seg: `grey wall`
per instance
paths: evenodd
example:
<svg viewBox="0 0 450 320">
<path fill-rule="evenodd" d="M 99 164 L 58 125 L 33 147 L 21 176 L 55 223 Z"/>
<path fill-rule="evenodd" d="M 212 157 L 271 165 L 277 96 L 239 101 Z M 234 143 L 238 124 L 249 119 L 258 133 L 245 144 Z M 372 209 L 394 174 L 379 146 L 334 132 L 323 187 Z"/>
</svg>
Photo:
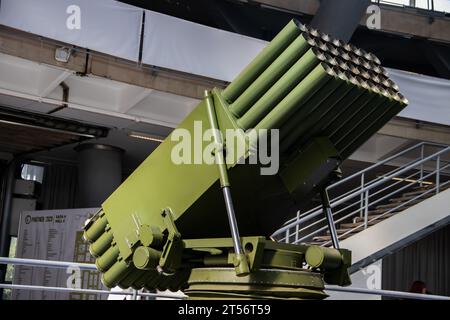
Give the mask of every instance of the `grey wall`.
<svg viewBox="0 0 450 320">
<path fill-rule="evenodd" d="M 429 291 L 434 294 L 450 296 L 450 225 L 437 231 L 423 239 L 406 247 L 399 251 L 383 259 L 382 272 L 382 288 L 389 290 L 408 291 L 414 281 L 419 280 L 425 282 Z"/>
</svg>

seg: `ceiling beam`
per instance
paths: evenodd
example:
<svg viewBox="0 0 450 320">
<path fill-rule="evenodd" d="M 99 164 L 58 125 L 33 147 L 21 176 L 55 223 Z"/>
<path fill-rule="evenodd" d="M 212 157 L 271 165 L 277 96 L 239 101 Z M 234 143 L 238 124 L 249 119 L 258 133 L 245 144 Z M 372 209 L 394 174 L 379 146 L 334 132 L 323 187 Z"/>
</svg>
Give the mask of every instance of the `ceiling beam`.
<svg viewBox="0 0 450 320">
<path fill-rule="evenodd" d="M 425 123 L 421 123 L 417 124 L 414 120 L 410 119 L 400 118 L 395 118 L 388 123 L 377 133 L 385 135 L 402 138 L 406 137 L 411 140 L 423 141 L 441 144 L 448 144 L 450 140 L 450 128 L 446 126 L 443 126 Z"/>
<path fill-rule="evenodd" d="M 442 13 L 431 13 L 425 10 L 417 9 L 413 8 L 384 5 L 380 4 L 381 14 L 381 31 L 393 34 L 400 34 L 420 37 L 446 43 L 450 43 L 450 20 Z M 262 4 L 269 7 L 278 8 L 312 16 L 316 14 L 320 4 L 319 0 L 254 0 L 254 2 Z M 366 17 L 362 17 L 360 25 L 366 28 Z M 335 2 L 340 4 L 344 1 L 331 0 L 330 2 Z"/>
<path fill-rule="evenodd" d="M 46 39 L 32 34 L 8 28 L 4 26 L 0 26 L 0 52 L 9 55 L 52 66 L 61 67 L 73 73 L 84 75 L 88 74 L 142 87 L 197 99 L 202 99 L 205 90 L 209 90 L 215 87 L 222 88 L 226 86 L 226 82 L 185 73 L 132 63 L 128 61 L 96 52 L 86 53 L 81 50 L 71 56 L 68 63 L 63 63 L 57 62 L 54 58 L 56 49 L 62 45 L 50 39 Z"/>
<path fill-rule="evenodd" d="M 126 113 L 135 107 L 139 103 L 146 99 L 153 91 L 152 89 L 148 89 L 139 87 L 131 86 L 127 86 L 122 89 L 119 100 L 119 105 L 117 111 L 122 113 Z"/>
<path fill-rule="evenodd" d="M 52 92 L 64 81 L 71 75 L 74 73 L 68 70 L 62 70 L 48 67 L 41 64 L 39 72 L 38 88 L 37 92 L 39 97 L 46 97 Z"/>
</svg>

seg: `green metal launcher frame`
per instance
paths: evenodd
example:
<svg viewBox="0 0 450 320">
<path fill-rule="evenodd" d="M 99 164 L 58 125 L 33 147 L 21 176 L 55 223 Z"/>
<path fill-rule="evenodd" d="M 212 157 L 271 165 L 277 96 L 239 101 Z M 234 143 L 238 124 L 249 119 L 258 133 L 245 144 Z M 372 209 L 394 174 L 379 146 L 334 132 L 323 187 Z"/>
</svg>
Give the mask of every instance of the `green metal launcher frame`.
<svg viewBox="0 0 450 320">
<path fill-rule="evenodd" d="M 104 284 L 110 287 L 182 290 L 191 298 L 277 298 L 320 299 L 325 298 L 324 283 L 347 285 L 351 282 L 347 270 L 351 263 L 351 252 L 339 248 L 336 238 L 333 248 L 278 243 L 266 238 L 280 222 L 295 214 L 299 203 L 320 191 L 329 223 L 333 225 L 325 189 L 339 165 L 393 117 L 405 107 L 407 102 L 374 55 L 339 41 L 292 20 L 255 59 L 248 65 L 226 89 L 206 92 L 204 99 L 172 133 L 102 205 L 102 209 L 86 224 L 84 237 L 90 244 L 90 250 L 103 277 Z M 275 175 L 261 175 L 262 164 L 248 161 L 262 140 L 260 132 L 270 132 L 270 147 L 279 147 L 279 170 Z M 194 136 L 212 128 L 208 141 L 195 142 L 182 152 L 196 156 L 205 151 L 214 160 L 209 162 L 179 163 L 172 158 L 180 147 L 180 136 Z M 226 134 L 230 130 L 236 133 L 232 139 Z"/>
</svg>

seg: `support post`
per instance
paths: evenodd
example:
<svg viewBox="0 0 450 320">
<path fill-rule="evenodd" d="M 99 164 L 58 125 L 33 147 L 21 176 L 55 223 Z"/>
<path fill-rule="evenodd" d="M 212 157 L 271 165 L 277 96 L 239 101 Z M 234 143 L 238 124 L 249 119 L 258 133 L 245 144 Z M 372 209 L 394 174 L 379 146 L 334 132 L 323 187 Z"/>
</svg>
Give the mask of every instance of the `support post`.
<svg viewBox="0 0 450 320">
<path fill-rule="evenodd" d="M 367 229 L 368 227 L 368 216 L 369 198 L 369 191 L 368 189 L 365 193 L 365 199 L 364 216 L 364 229 Z"/>
<path fill-rule="evenodd" d="M 436 160 L 436 182 L 435 180 L 436 186 L 436 193 L 437 195 L 440 191 L 440 156 L 438 156 Z"/>
<path fill-rule="evenodd" d="M 420 169 L 420 178 L 419 183 L 420 181 L 420 187 L 424 186 L 423 185 L 424 166 L 423 162 L 422 164 L 421 162 Z M 424 146 L 422 143 L 421 150 L 421 161 L 423 161 L 424 157 Z"/>
<path fill-rule="evenodd" d="M 328 226 L 330 233 L 333 247 L 336 249 L 339 249 L 339 242 L 335 225 L 331 208 L 329 197 L 326 188 L 321 189 L 321 196 L 323 212 L 324 212 Z"/>
<path fill-rule="evenodd" d="M 15 177 L 15 173 L 17 166 L 17 160 L 12 160 L 9 164 L 7 169 L 5 173 L 6 178 L 5 181 L 5 186 L 4 201 L 2 210 L 1 214 L 0 245 L 0 257 L 8 257 L 9 253 L 10 239 L 10 223 L 11 219 L 12 199 L 14 184 Z M 5 281 L 7 265 L 0 265 L 0 283 L 4 283 Z M 0 300 L 4 299 L 3 298 L 3 289 L 0 289 Z"/>
<path fill-rule="evenodd" d="M 295 232 L 295 244 L 297 244 L 299 240 L 299 234 L 300 230 L 299 226 L 300 212 L 301 211 L 297 211 L 297 223 L 295 229 L 296 229 Z"/>
<path fill-rule="evenodd" d="M 360 217 L 362 218 L 364 213 L 364 209 L 363 211 L 364 205 L 364 196 L 362 192 L 361 191 L 360 200 Z M 364 185 L 365 175 L 364 172 L 361 176 L 361 190 L 365 189 L 364 188 Z"/>
<path fill-rule="evenodd" d="M 208 117 L 213 134 L 214 141 L 217 146 L 214 154 L 216 163 L 219 169 L 220 181 L 223 194 L 232 237 L 235 254 L 235 259 L 234 264 L 237 276 L 244 276 L 250 273 L 248 262 L 243 249 L 240 237 L 231 194 L 230 183 L 228 177 L 227 166 L 226 166 L 223 142 L 221 136 L 218 134 L 219 130 L 214 104 L 211 96 L 209 92 L 205 90 L 205 97 Z"/>
</svg>

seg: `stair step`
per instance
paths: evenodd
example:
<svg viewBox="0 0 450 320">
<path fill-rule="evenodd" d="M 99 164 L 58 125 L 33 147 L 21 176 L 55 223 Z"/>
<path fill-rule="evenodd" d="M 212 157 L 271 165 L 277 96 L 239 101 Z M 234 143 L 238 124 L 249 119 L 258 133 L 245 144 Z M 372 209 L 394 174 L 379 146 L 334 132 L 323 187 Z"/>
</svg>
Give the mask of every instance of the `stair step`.
<svg viewBox="0 0 450 320">
<path fill-rule="evenodd" d="M 412 187 L 412 189 L 417 189 L 417 190 L 421 189 L 424 190 L 432 188 L 435 185 L 431 185 L 427 184 L 420 186 L 418 183 L 417 185 Z"/>
<path fill-rule="evenodd" d="M 379 214 L 377 215 L 369 215 L 368 217 L 368 221 L 372 220 L 377 221 L 375 220 L 380 220 L 380 221 L 391 217 L 395 214 L 392 213 L 390 213 L 383 216 Z M 354 218 L 353 222 L 356 223 L 360 222 L 364 222 L 364 217 L 357 217 L 355 218 Z"/>
<path fill-rule="evenodd" d="M 331 237 L 330 235 L 327 235 L 323 236 L 317 236 L 313 238 L 313 242 L 322 242 L 322 243 L 326 242 L 331 241 Z M 341 241 L 347 238 L 348 238 L 354 234 L 352 233 L 353 234 L 348 234 L 344 236 L 340 236 L 339 239 Z"/>
<path fill-rule="evenodd" d="M 416 196 L 425 192 L 429 190 L 427 189 L 422 189 L 424 190 L 420 190 L 408 192 L 404 193 L 403 196 Z M 428 193 L 431 194 L 432 194 L 432 192 Z"/>
<path fill-rule="evenodd" d="M 356 233 L 362 230 L 363 229 L 351 230 L 353 229 L 351 228 L 341 228 L 336 230 L 338 235 L 341 235 L 352 230 L 351 232 L 352 233 Z M 326 233 L 328 236 L 330 233 L 330 232 L 328 229 Z"/>
<path fill-rule="evenodd" d="M 386 210 L 387 209 L 391 209 L 399 206 L 401 203 L 392 202 L 387 204 L 381 205 L 376 206 L 376 209 L 382 209 Z M 401 210 L 405 210 L 406 208 L 414 205 L 423 201 L 423 199 L 416 199 L 418 200 L 411 201 L 401 207 Z"/>
<path fill-rule="evenodd" d="M 362 222 L 358 222 L 354 223 L 345 223 L 340 225 L 340 228 L 345 229 L 352 229 L 360 226 L 362 227 L 357 229 L 359 231 L 363 230 L 363 228 L 362 226 L 365 224 Z M 368 223 L 369 227 L 370 226 L 374 225 L 382 221 L 384 219 L 378 219 L 380 220 L 375 220 Z"/>
<path fill-rule="evenodd" d="M 414 195 L 412 196 L 404 196 L 397 198 L 390 199 L 389 201 L 393 203 L 397 203 L 404 202 L 408 201 L 417 197 L 419 195 Z M 422 199 L 420 200 L 424 200 L 430 197 L 435 194 L 427 194 L 422 196 L 418 198 L 417 199 L 417 200 Z"/>
</svg>

